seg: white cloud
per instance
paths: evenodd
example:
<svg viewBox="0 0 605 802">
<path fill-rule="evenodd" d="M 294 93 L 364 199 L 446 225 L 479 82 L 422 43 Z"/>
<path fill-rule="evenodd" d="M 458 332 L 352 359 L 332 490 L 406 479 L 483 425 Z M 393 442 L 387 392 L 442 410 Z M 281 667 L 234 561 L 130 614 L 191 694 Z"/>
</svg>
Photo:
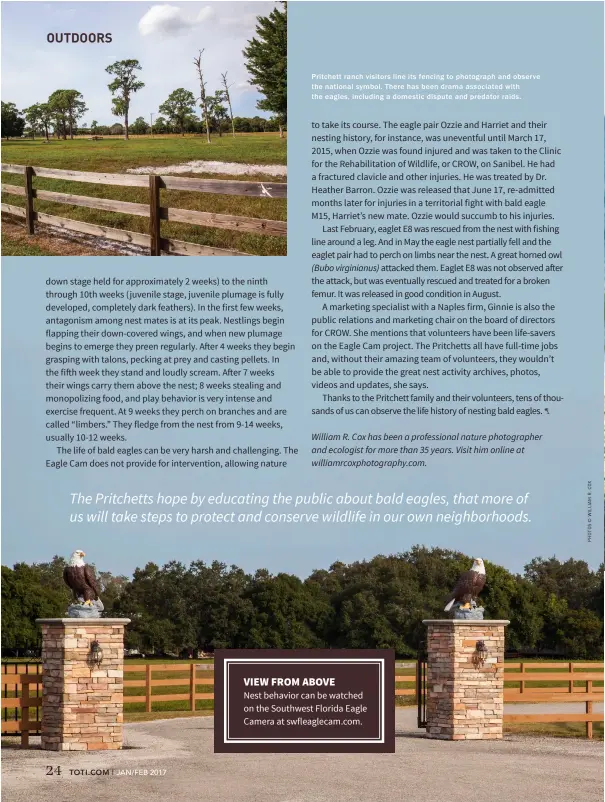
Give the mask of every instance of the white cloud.
<svg viewBox="0 0 605 802">
<path fill-rule="evenodd" d="M 220 18 L 218 22 L 222 25 L 247 30 L 254 30 L 256 25 L 257 15 L 256 13 L 249 13 L 245 14 L 240 14 L 237 16 L 228 16 Z"/>
<path fill-rule="evenodd" d="M 210 20 L 214 15 L 214 11 L 210 6 L 206 6 L 201 9 L 196 18 L 196 23 L 200 23 Z"/>
<path fill-rule="evenodd" d="M 174 37 L 190 32 L 195 26 L 207 21 L 213 17 L 214 13 L 213 9 L 208 6 L 203 7 L 195 17 L 191 18 L 179 7 L 168 5 L 158 5 L 152 7 L 139 21 L 138 25 L 139 31 L 142 36 L 158 35 L 162 37 Z"/>
<path fill-rule="evenodd" d="M 257 91 L 255 86 L 251 85 L 248 81 L 240 81 L 233 84 L 233 89 L 241 94 L 247 92 L 253 92 Z"/>
</svg>

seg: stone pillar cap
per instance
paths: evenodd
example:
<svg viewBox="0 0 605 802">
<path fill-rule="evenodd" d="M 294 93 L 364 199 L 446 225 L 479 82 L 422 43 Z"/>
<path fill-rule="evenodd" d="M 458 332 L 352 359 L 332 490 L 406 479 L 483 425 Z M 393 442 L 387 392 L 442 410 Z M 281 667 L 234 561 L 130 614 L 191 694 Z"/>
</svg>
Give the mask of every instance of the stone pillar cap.
<svg viewBox="0 0 605 802">
<path fill-rule="evenodd" d="M 505 626 L 509 624 L 510 620 L 498 619 L 426 619 L 421 622 L 424 624 L 451 625 L 458 626 L 473 626 L 492 625 L 496 624 Z"/>
<path fill-rule="evenodd" d="M 56 624 L 76 626 L 81 626 L 91 625 L 95 626 L 128 624 L 132 620 L 127 618 L 70 618 L 44 618 L 36 619 L 36 624 Z"/>
</svg>

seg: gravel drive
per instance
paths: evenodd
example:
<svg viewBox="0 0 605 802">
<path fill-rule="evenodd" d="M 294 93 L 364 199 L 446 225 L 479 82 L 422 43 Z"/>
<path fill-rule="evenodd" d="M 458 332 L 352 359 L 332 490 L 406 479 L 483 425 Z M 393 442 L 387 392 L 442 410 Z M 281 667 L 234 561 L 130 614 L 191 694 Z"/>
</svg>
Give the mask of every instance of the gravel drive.
<svg viewBox="0 0 605 802">
<path fill-rule="evenodd" d="M 112 753 L 57 753 L 3 748 L 3 789 L 6 802 L 78 802 L 84 797 L 100 802 L 153 802 L 170 798 L 207 802 L 399 802 L 485 802 L 486 798 L 498 802 L 603 802 L 603 744 L 597 741 L 529 736 L 509 736 L 502 742 L 448 742 L 428 740 L 415 728 L 415 707 L 396 711 L 396 753 L 380 755 L 245 755 L 213 754 L 213 718 L 175 719 L 125 725 L 126 749 Z M 112 776 L 70 775 L 70 770 L 113 770 Z M 46 766 L 62 766 L 62 776 L 45 776 Z M 116 774 L 136 771 L 165 771 L 164 776 Z"/>
</svg>

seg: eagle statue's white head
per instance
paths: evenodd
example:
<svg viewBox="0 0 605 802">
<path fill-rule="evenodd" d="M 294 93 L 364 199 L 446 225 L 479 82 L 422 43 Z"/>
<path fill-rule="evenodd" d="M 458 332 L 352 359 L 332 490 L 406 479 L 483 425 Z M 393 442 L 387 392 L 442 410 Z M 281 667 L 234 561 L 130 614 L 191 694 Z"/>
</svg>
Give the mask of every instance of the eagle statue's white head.
<svg viewBox="0 0 605 802">
<path fill-rule="evenodd" d="M 474 558 L 473 563 L 471 570 L 475 571 L 481 574 L 485 575 L 486 572 L 483 560 L 480 558 Z"/>
<path fill-rule="evenodd" d="M 78 549 L 73 552 L 70 558 L 69 563 L 70 566 L 76 566 L 80 567 L 84 565 L 83 557 L 85 556 L 85 552 Z"/>
</svg>

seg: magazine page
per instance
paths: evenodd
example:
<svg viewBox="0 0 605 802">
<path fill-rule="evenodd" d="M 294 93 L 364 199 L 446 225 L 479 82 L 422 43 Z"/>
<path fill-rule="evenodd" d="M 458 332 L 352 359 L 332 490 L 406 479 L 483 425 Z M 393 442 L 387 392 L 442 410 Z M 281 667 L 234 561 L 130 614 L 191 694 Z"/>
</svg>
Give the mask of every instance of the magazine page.
<svg viewBox="0 0 605 802">
<path fill-rule="evenodd" d="M 234 802 L 454 802 L 482 797 L 595 802 L 603 798 L 603 382 L 604 14 L 601 2 L 405 2 L 308 1 L 10 2 L 2 3 L 2 752 L 6 800 L 71 800 L 85 792 L 101 802 L 176 797 Z"/>
</svg>

